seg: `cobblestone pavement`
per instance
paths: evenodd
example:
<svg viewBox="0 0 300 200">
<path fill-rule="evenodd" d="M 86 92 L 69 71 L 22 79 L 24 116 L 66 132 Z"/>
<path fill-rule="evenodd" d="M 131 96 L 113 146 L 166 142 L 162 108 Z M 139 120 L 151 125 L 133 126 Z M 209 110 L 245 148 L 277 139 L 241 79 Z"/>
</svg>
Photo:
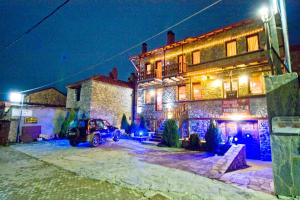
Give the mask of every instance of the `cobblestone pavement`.
<svg viewBox="0 0 300 200">
<path fill-rule="evenodd" d="M 68 199 L 105 199 L 109 200 L 114 199 L 143 199 L 143 192 L 132 190 L 113 185 L 107 182 L 99 181 L 90 179 L 76 175 L 75 174 L 38 160 L 28 156 L 22 153 L 7 147 L 0 147 L 0 199 L 3 200 L 46 199 L 53 199 L 57 200 Z"/>
<path fill-rule="evenodd" d="M 128 140 L 122 140 L 117 143 L 108 142 L 98 148 L 89 148 L 83 145 L 75 148 L 70 147 L 66 141 L 57 141 L 15 145 L 11 146 L 13 148 L 74 173 L 84 177 L 108 182 L 112 184 L 143 192 L 143 196 L 150 197 L 156 195 L 157 198 L 162 195 L 171 199 L 250 199 L 260 200 L 277 199 L 273 196 L 268 194 L 206 178 L 188 169 L 191 166 L 197 166 L 192 162 L 201 163 L 201 159 L 206 159 L 207 155 L 200 152 L 190 152 L 180 149 L 164 148 L 144 145 Z M 181 163 L 186 163 L 186 168 L 176 167 L 176 163 L 180 166 L 185 166 Z"/>
</svg>

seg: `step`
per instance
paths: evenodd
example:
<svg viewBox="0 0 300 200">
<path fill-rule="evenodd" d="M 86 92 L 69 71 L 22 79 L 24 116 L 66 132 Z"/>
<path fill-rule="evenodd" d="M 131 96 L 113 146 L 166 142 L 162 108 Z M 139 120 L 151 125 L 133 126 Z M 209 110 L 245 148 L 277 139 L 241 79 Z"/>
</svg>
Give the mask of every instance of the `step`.
<svg viewBox="0 0 300 200">
<path fill-rule="evenodd" d="M 152 141 L 151 140 L 147 141 L 141 141 L 142 144 L 149 145 L 156 146 L 161 142 L 156 141 Z"/>
</svg>

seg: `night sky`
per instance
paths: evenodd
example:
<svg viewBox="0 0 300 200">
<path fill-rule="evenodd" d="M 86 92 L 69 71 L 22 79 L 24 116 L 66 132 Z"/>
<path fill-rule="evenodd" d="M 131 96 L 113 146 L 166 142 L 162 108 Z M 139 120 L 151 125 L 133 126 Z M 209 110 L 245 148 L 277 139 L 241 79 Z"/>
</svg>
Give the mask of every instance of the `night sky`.
<svg viewBox="0 0 300 200">
<path fill-rule="evenodd" d="M 10 90 L 24 90 L 39 86 L 64 77 L 80 70 L 89 65 L 94 64 L 123 50 L 157 33 L 171 25 L 216 1 L 214 0 L 109 0 L 104 1 L 96 0 L 72 0 L 64 7 L 33 31 L 7 50 L 3 48 L 63 2 L 63 0 L 0 0 L 0 64 L 1 68 L 0 93 L 1 99 L 5 99 Z M 256 16 L 258 8 L 263 4 L 264 0 L 225 0 L 221 3 L 173 29 L 176 35 L 176 40 L 180 40 L 190 36 L 195 36 L 238 21 Z M 83 79 L 96 74 L 108 74 L 112 67 L 118 67 L 120 79 L 126 80 L 129 75 L 134 69 L 127 57 L 140 53 L 140 47 L 131 51 L 91 70 L 85 72 L 54 86 L 65 92 L 65 85 Z M 300 44 L 300 0 L 286 0 L 290 42 L 292 44 Z M 148 49 L 159 47 L 166 43 L 166 32 L 160 36 L 148 42 Z"/>
</svg>

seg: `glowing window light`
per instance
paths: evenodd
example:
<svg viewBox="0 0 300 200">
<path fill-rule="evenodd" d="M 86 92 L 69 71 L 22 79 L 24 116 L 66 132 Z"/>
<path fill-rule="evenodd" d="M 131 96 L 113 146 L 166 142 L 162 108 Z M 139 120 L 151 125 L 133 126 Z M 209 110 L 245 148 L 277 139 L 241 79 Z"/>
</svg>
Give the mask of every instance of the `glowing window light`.
<svg viewBox="0 0 300 200">
<path fill-rule="evenodd" d="M 222 80 L 218 79 L 217 79 L 213 81 L 212 84 L 213 87 L 220 87 L 222 84 Z"/>
<path fill-rule="evenodd" d="M 248 83 L 248 76 L 246 75 L 241 76 L 239 78 L 239 82 L 240 84 L 244 84 Z"/>
<path fill-rule="evenodd" d="M 243 119 L 246 117 L 244 115 L 236 114 L 232 114 L 234 115 L 230 115 L 229 117 L 231 120 L 238 121 Z"/>
<path fill-rule="evenodd" d="M 173 117 L 173 116 L 172 112 L 168 112 L 167 117 L 168 119 L 172 119 Z"/>
</svg>

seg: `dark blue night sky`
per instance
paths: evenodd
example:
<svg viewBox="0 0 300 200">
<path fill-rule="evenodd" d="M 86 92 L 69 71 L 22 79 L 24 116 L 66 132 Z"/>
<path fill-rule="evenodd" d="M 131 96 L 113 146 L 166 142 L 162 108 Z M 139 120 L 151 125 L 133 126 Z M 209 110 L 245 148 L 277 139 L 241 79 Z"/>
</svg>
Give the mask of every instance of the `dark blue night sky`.
<svg viewBox="0 0 300 200">
<path fill-rule="evenodd" d="M 8 44 L 64 1 L 62 0 L 0 0 L 0 64 L 1 68 L 0 93 L 6 93 L 12 90 L 26 90 L 62 78 L 68 74 L 76 72 L 89 65 L 96 63 L 121 51 L 139 42 L 214 2 L 215 0 L 110 0 L 103 1 L 97 0 L 72 0 L 64 7 L 40 26 L 9 49 L 3 50 L 3 46 Z M 256 17 L 258 9 L 264 0 L 225 0 L 221 3 L 173 29 L 176 35 L 176 40 L 208 32 L 212 30 L 247 18 Z M 58 84 L 53 85 L 65 92 L 65 85 L 95 74 L 107 74 L 116 65 L 119 71 L 119 78 L 125 80 L 134 69 L 127 57 L 141 52 L 139 47 L 113 60 Z M 290 40 L 291 44 L 300 44 L 300 0 L 286 0 Z M 166 41 L 166 33 L 148 42 L 148 48 L 152 49 L 164 45 Z M 7 94 L 1 94 L 1 99 L 5 98 Z"/>
</svg>

